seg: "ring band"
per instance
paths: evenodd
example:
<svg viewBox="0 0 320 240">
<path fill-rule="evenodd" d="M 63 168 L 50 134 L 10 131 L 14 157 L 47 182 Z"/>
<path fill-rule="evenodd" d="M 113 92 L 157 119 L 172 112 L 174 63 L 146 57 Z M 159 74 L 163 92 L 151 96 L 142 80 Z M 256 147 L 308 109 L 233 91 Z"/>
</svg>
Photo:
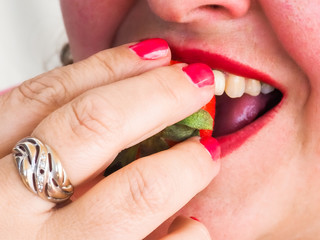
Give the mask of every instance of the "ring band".
<svg viewBox="0 0 320 240">
<path fill-rule="evenodd" d="M 13 149 L 13 156 L 19 173 L 22 180 L 29 190 L 37 194 L 44 199 L 55 203 L 59 203 L 67 200 L 73 195 L 73 187 L 68 178 L 55 151 L 47 145 L 42 143 L 39 139 L 28 137 L 19 141 Z"/>
</svg>

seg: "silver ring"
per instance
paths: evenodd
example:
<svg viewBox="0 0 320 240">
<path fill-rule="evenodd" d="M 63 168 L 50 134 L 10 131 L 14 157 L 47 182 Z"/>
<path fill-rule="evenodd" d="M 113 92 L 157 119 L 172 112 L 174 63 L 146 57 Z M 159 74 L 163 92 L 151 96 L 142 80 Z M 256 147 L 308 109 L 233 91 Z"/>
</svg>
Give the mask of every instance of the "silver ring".
<svg viewBox="0 0 320 240">
<path fill-rule="evenodd" d="M 57 155 L 54 150 L 47 145 L 42 143 L 41 141 L 35 138 L 28 137 L 19 141 L 13 149 L 13 156 L 18 170 L 22 180 L 28 189 L 44 199 L 55 203 L 59 203 L 67 200 L 73 195 L 73 187 L 68 178 L 66 173 L 61 164 Z"/>
</svg>

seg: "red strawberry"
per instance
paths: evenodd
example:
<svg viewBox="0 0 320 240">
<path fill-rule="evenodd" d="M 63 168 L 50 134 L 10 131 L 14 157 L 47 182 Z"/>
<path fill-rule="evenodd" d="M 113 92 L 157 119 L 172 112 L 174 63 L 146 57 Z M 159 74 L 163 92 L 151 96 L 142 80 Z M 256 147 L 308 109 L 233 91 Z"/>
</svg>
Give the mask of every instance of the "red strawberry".
<svg viewBox="0 0 320 240">
<path fill-rule="evenodd" d="M 216 101 L 215 96 L 214 96 L 209 103 L 205 105 L 202 109 L 208 112 L 211 116 L 213 120 L 212 130 L 208 130 L 202 129 L 200 131 L 200 137 L 211 136 L 212 136 L 214 124 L 215 114 L 215 109 Z"/>
</svg>

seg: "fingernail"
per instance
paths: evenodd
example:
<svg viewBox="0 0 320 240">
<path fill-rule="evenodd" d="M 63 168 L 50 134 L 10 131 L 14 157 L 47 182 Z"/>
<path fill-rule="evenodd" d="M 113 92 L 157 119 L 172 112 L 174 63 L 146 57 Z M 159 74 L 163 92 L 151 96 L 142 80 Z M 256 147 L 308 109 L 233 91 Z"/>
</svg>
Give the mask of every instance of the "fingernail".
<svg viewBox="0 0 320 240">
<path fill-rule="evenodd" d="M 221 152 L 219 143 L 218 142 L 215 138 L 211 137 L 207 136 L 209 137 L 204 137 L 200 139 L 200 143 L 205 147 L 210 154 L 211 156 L 214 161 L 217 160 L 220 156 L 220 152 Z"/>
<path fill-rule="evenodd" d="M 211 68 L 205 64 L 201 63 L 195 63 L 187 66 L 182 69 L 189 77 L 195 85 L 201 88 L 202 87 L 203 87 L 215 84 L 214 83 L 214 76 L 213 72 Z"/>
<path fill-rule="evenodd" d="M 196 221 L 200 222 L 201 221 L 197 218 L 192 216 L 190 218 Z"/>
<path fill-rule="evenodd" d="M 134 45 L 128 47 L 133 51 L 142 59 L 147 60 L 153 60 L 161 58 L 167 56 L 169 51 L 169 47 L 166 41 L 162 39 L 158 38 L 154 38 L 152 39 L 148 39 L 140 42 Z"/>
</svg>

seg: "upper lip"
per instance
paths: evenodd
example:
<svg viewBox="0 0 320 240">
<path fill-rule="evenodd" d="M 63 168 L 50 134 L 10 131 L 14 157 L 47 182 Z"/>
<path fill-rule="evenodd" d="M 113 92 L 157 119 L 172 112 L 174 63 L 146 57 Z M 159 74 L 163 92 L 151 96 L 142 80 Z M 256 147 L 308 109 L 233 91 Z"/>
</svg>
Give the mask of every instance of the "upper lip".
<svg viewBox="0 0 320 240">
<path fill-rule="evenodd" d="M 172 57 L 173 59 L 188 63 L 192 63 L 201 62 L 206 64 L 213 69 L 221 70 L 230 73 L 247 78 L 255 79 L 273 86 L 279 90 L 285 95 L 285 89 L 283 85 L 276 81 L 269 75 L 244 64 L 231 59 L 227 56 L 225 56 L 215 53 L 194 48 L 179 48 L 171 45 Z"/>
</svg>

